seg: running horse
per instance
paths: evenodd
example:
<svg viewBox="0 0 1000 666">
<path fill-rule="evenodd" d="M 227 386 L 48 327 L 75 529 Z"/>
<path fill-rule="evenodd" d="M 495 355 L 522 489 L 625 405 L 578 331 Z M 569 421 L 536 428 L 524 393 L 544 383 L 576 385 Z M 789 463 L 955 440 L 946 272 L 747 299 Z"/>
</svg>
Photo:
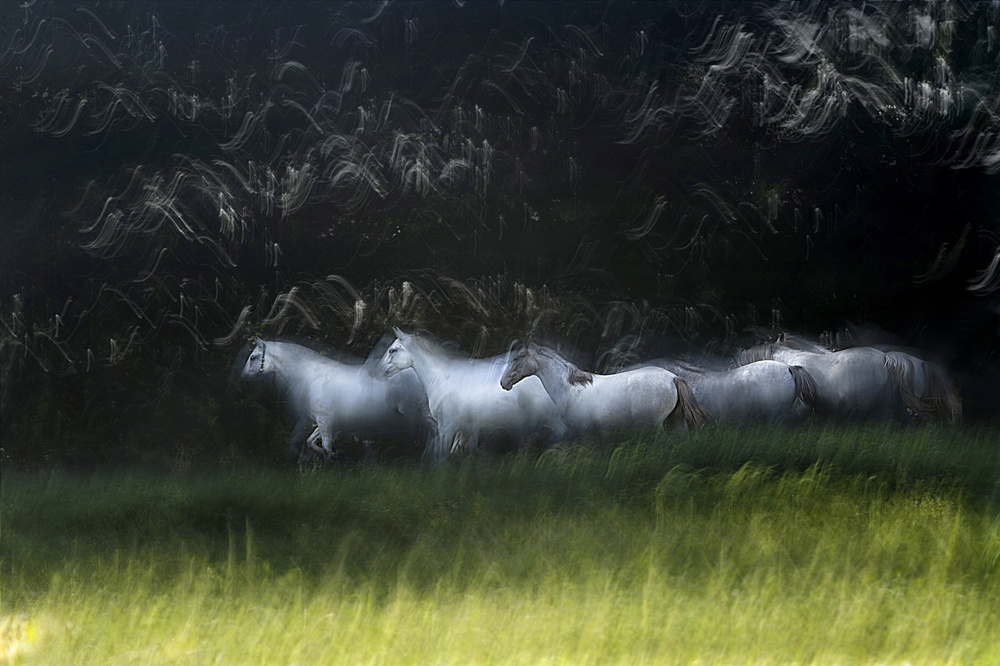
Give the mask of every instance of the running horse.
<svg viewBox="0 0 1000 666">
<path fill-rule="evenodd" d="M 332 455 L 337 437 L 355 436 L 362 440 L 407 433 L 419 438 L 428 430 L 426 395 L 415 372 L 403 373 L 391 379 L 381 378 L 376 371 L 376 364 L 355 358 L 345 362 L 332 359 L 301 345 L 256 338 L 240 376 L 245 379 L 271 378 L 285 398 L 296 421 L 290 440 L 290 455 L 302 462 L 308 450 L 312 450 L 328 458 Z M 317 430 L 302 445 L 305 434 L 314 424 Z"/>
<path fill-rule="evenodd" d="M 682 426 L 702 425 L 710 418 L 701 408 L 687 383 L 671 371 L 657 367 L 642 367 L 607 375 L 585 372 L 550 349 L 530 342 L 513 356 L 499 383 L 504 390 L 512 390 L 522 381 L 533 376 L 537 377 L 559 409 L 563 422 L 576 436 L 594 436 L 605 440 L 617 432 L 641 430 L 661 431 L 670 423 Z"/>
<path fill-rule="evenodd" d="M 425 457 L 434 463 L 460 451 L 476 451 L 483 443 L 495 446 L 512 444 L 516 446 L 549 444 L 565 438 L 566 430 L 555 404 L 537 379 L 525 382 L 512 391 L 501 390 L 499 380 L 510 359 L 510 352 L 489 358 L 472 358 L 450 350 L 427 338 L 394 329 L 397 338 L 387 350 L 383 360 L 383 371 L 388 377 L 409 369 L 416 372 L 426 390 L 429 410 L 438 430 L 436 439 L 428 443 Z"/>
<path fill-rule="evenodd" d="M 819 347 L 797 348 L 785 343 L 782 337 L 778 342 L 762 344 L 743 351 L 737 359 L 737 364 L 742 366 L 763 360 L 772 360 L 803 367 L 815 381 L 817 397 L 817 413 L 836 418 L 889 420 L 905 418 L 909 413 L 923 418 L 929 415 L 928 405 L 913 392 L 913 365 L 898 352 L 886 352 L 870 347 L 856 347 L 833 351 Z"/>
<path fill-rule="evenodd" d="M 738 367 L 720 371 L 713 371 L 669 358 L 659 358 L 639 365 L 663 367 L 686 381 L 699 404 L 711 417 L 713 421 L 738 423 L 792 421 L 808 417 L 817 404 L 817 387 L 811 375 L 803 367 L 770 360 L 762 360 Z"/>
</svg>

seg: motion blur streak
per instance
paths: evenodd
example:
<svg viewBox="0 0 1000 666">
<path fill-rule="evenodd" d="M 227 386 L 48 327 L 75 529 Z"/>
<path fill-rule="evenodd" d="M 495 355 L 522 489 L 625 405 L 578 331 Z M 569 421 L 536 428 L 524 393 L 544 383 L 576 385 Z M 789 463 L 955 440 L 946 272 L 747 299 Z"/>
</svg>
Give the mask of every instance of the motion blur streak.
<svg viewBox="0 0 1000 666">
<path fill-rule="evenodd" d="M 793 3 L 664 2 L 508 3 L 287 2 L 221 3 L 6 2 L 0 8 L 0 339 L 4 428 L 18 386 L 48 386 L 45 372 L 65 378 L 134 363 L 173 366 L 176 358 L 195 358 L 206 373 L 250 334 L 319 338 L 364 356 L 391 324 L 424 329 L 486 354 L 506 348 L 512 338 L 546 331 L 572 340 L 598 357 L 668 335 L 724 347 L 746 326 L 773 323 L 820 333 L 861 319 L 895 331 L 901 342 L 932 348 L 970 376 L 996 370 L 1000 225 L 1000 2 L 857 3 L 816 1 Z"/>
</svg>

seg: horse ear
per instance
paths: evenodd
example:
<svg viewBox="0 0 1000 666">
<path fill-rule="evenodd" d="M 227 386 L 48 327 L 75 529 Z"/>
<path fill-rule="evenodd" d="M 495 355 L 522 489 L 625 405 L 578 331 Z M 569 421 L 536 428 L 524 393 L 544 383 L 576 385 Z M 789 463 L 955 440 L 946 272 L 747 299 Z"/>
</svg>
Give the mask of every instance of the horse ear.
<svg viewBox="0 0 1000 666">
<path fill-rule="evenodd" d="M 402 339 L 406 335 L 405 334 L 402 330 L 397 327 L 393 327 L 393 332 L 398 339 Z"/>
</svg>

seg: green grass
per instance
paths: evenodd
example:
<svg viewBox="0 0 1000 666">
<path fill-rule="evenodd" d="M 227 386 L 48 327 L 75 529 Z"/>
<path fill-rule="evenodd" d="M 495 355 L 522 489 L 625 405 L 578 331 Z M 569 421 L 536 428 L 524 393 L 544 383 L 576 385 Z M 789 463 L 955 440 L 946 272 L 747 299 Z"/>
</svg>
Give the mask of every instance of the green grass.
<svg viewBox="0 0 1000 666">
<path fill-rule="evenodd" d="M 540 453 L 463 461 L 434 468 L 403 464 L 305 472 L 233 469 L 201 474 L 118 474 L 12 473 L 3 475 L 0 553 L 0 658 L 22 663 L 257 663 L 266 664 L 359 663 L 440 664 L 499 663 L 1000 663 L 1000 432 L 995 428 L 809 428 L 719 429 L 601 448 L 565 446 Z"/>
</svg>

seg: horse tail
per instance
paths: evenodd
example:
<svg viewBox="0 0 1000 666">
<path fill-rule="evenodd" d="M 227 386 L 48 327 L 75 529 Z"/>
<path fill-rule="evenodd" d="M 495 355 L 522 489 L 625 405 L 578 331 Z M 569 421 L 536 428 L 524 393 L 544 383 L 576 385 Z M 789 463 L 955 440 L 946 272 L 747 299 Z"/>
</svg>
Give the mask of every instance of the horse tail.
<svg viewBox="0 0 1000 666">
<path fill-rule="evenodd" d="M 689 386 L 684 380 L 679 377 L 675 376 L 674 380 L 677 396 L 677 403 L 673 413 L 682 416 L 688 427 L 707 425 L 711 418 L 707 411 L 701 408 Z"/>
<path fill-rule="evenodd" d="M 926 402 L 918 397 L 913 390 L 913 384 L 914 368 L 909 359 L 894 352 L 885 352 L 885 365 L 888 375 L 897 395 L 905 409 L 920 418 L 926 418 L 932 415 L 932 411 Z"/>
<path fill-rule="evenodd" d="M 797 398 L 812 409 L 816 409 L 819 401 L 818 396 L 818 389 L 814 379 L 804 367 L 798 365 L 788 366 L 795 385 Z"/>
<path fill-rule="evenodd" d="M 927 395 L 921 399 L 933 414 L 954 420 L 961 418 L 962 408 L 961 398 L 944 369 L 935 363 L 924 361 L 923 367 L 927 377 Z"/>
</svg>

